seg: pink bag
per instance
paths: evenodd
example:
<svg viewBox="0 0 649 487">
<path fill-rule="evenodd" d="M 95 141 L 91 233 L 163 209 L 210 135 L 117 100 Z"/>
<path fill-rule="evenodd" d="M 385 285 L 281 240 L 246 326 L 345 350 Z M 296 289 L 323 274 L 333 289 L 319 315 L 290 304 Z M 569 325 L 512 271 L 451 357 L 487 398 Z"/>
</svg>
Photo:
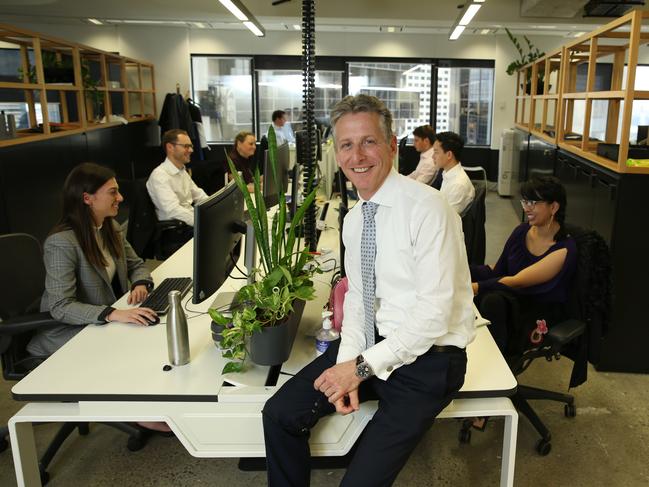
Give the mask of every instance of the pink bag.
<svg viewBox="0 0 649 487">
<path fill-rule="evenodd" d="M 339 278 L 333 283 L 329 301 L 329 310 L 333 312 L 332 321 L 332 325 L 334 329 L 340 332 L 342 327 L 343 319 L 343 306 L 345 295 L 348 289 L 348 281 L 346 276 L 342 278 Z"/>
</svg>

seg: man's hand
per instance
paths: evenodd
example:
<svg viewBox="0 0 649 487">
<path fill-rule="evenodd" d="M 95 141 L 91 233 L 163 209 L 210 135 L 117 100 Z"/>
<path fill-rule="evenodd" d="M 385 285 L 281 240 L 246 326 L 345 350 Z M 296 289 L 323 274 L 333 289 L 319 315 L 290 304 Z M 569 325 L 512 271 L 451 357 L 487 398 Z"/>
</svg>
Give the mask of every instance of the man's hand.
<svg viewBox="0 0 649 487">
<path fill-rule="evenodd" d="M 330 403 L 335 404 L 338 411 L 346 410 L 344 403 L 339 407 L 338 401 L 343 400 L 345 396 L 358 389 L 361 379 L 355 374 L 356 368 L 355 360 L 352 360 L 340 363 L 324 371 L 314 382 L 314 388 L 320 391 L 327 396 Z M 356 410 L 358 407 L 358 397 L 356 392 L 355 396 Z M 351 396 L 350 397 L 350 406 L 352 405 Z"/>
<path fill-rule="evenodd" d="M 353 390 L 335 402 L 336 411 L 342 415 L 346 415 L 359 409 L 358 390 Z"/>
</svg>

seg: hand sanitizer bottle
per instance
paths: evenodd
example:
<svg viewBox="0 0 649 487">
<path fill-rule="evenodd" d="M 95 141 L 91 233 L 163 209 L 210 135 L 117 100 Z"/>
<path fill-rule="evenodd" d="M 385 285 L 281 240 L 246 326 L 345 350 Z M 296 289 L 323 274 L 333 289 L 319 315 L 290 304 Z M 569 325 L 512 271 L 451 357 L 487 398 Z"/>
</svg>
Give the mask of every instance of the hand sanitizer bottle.
<svg viewBox="0 0 649 487">
<path fill-rule="evenodd" d="M 316 352 L 317 356 L 323 354 L 327 349 L 331 343 L 339 338 L 339 332 L 332 328 L 331 317 L 333 313 L 330 311 L 323 311 L 322 316 L 323 320 L 322 324 L 322 328 L 317 331 L 315 338 Z"/>
</svg>

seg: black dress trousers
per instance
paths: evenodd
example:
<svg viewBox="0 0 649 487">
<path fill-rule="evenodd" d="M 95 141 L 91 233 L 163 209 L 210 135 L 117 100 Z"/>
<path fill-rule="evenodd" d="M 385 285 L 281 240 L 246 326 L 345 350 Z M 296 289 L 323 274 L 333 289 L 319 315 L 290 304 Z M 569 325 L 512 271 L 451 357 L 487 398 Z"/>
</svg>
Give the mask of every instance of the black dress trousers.
<svg viewBox="0 0 649 487">
<path fill-rule="evenodd" d="M 391 485 L 425 432 L 430 428 L 435 418 L 450 402 L 463 383 L 466 370 L 466 353 L 462 350 L 447 352 L 428 351 L 414 362 L 396 369 L 386 381 L 373 377 L 361 383 L 359 390 L 359 401 L 379 399 L 378 409 L 359 440 L 358 448 L 341 483 L 344 487 L 378 487 Z M 327 351 L 304 368 L 284 385 L 263 407 L 263 419 L 269 487 L 307 487 L 310 483 L 310 453 L 308 441 L 311 429 L 321 417 L 333 413 L 335 408 L 323 393 L 314 389 L 313 383 L 322 372 L 336 363 L 340 339 L 330 345 Z"/>
</svg>

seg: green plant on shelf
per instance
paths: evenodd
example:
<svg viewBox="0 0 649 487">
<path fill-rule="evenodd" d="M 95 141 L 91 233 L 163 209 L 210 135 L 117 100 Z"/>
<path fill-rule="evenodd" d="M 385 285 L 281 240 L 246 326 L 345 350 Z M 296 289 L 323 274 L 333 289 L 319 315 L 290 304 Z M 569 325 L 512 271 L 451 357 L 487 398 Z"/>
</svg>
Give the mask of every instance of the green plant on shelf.
<svg viewBox="0 0 649 487">
<path fill-rule="evenodd" d="M 285 196 L 281 187 L 277 183 L 279 207 L 269 222 L 261 187 L 261 178 L 258 167 L 254 174 L 254 193 L 249 193 L 247 185 L 228 156 L 228 165 L 239 189 L 243 195 L 254 230 L 256 244 L 261 260 L 260 268 L 251 271 L 257 280 L 239 289 L 236 300 L 238 304 L 230 314 L 214 309 L 208 310 L 213 322 L 224 326 L 221 343 L 222 355 L 231 360 L 223 368 L 223 373 L 242 371 L 248 354 L 247 348 L 250 337 L 264 328 L 279 325 L 288 320 L 296 300 L 310 300 L 316 297 L 312 277 L 321 272 L 307 248 L 299 248 L 298 233 L 307 209 L 314 203 L 317 187 L 313 187 L 313 175 L 307 184 L 311 190 L 296 212 L 286 232 L 287 208 Z M 263 177 L 273 177 L 275 181 L 279 181 L 277 170 L 277 146 L 275 132 L 271 126 L 268 135 L 268 150 L 271 172 Z"/>
<path fill-rule="evenodd" d="M 527 36 L 523 35 L 523 37 L 527 45 L 527 53 L 525 53 L 518 39 L 506 28 L 504 28 L 509 38 L 514 45 L 519 54 L 520 58 L 511 62 L 506 69 L 507 75 L 512 75 L 524 66 L 544 56 L 546 54 L 534 46 Z M 544 81 L 545 71 L 540 69 L 537 74 L 537 91 L 539 86 L 540 88 L 541 94 Z M 531 81 L 528 77 L 528 73 L 526 71 L 524 85 L 528 93 L 530 91 Z"/>
</svg>

